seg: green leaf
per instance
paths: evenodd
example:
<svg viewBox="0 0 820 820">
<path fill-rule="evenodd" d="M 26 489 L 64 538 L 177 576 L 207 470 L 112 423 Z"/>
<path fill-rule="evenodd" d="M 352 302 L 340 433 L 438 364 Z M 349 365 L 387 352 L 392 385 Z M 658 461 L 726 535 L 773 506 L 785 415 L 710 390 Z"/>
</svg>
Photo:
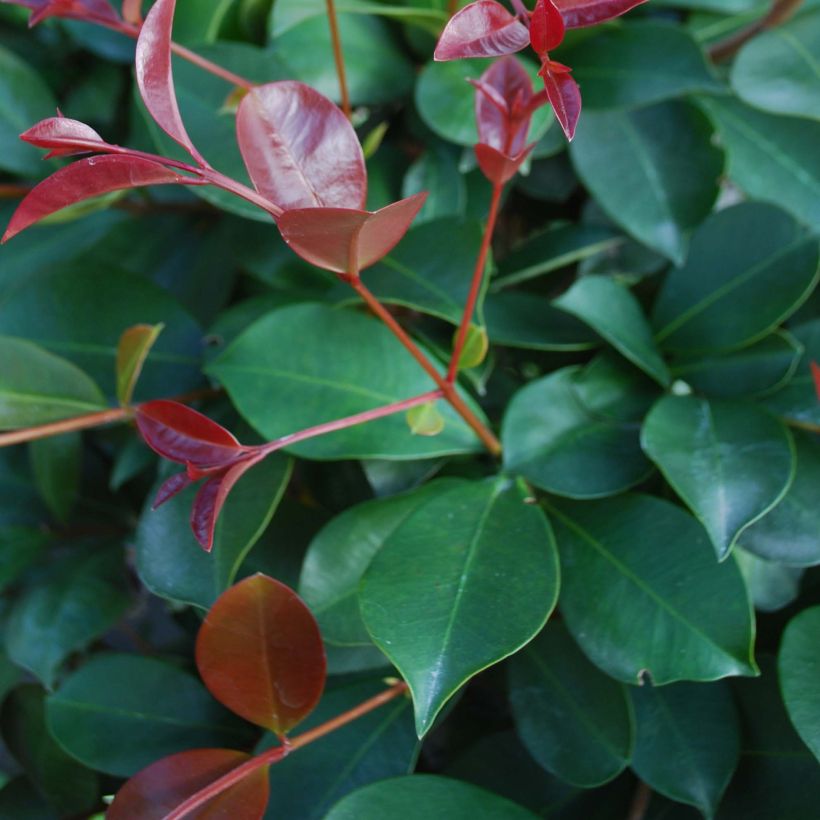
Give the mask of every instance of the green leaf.
<svg viewBox="0 0 820 820">
<path fill-rule="evenodd" d="M 274 439 L 314 425 L 362 412 L 429 391 L 430 379 L 382 324 L 355 311 L 310 304 L 299 304 L 273 311 L 256 322 L 207 368 L 207 372 L 221 380 L 241 414 L 267 439 Z M 447 425 L 441 435 L 431 438 L 412 436 L 401 413 L 292 445 L 288 450 L 303 457 L 323 459 L 362 458 L 424 458 L 477 450 L 478 441 L 462 419 L 448 406 L 441 408 Z"/>
<path fill-rule="evenodd" d="M 486 328 L 470 323 L 467 328 L 464 344 L 458 359 L 458 370 L 475 368 L 482 364 L 487 356 L 489 347 L 489 340 Z M 453 346 L 459 331 L 455 331 L 453 339 Z"/>
<path fill-rule="evenodd" d="M 362 575 L 384 543 L 406 519 L 422 506 L 459 482 L 450 478 L 435 480 L 417 489 L 388 498 L 368 501 L 350 508 L 331 520 L 312 540 L 304 559 L 299 582 L 299 593 L 317 618 L 324 640 L 328 643 L 341 646 L 369 646 L 372 642 L 359 613 L 358 588 Z"/>
<path fill-rule="evenodd" d="M 29 587 L 15 603 L 10 612 L 6 645 L 9 656 L 15 663 L 29 670 L 51 689 L 61 664 L 72 652 L 82 649 L 117 623 L 127 608 L 129 600 L 126 594 L 122 555 L 117 549 L 105 548 L 67 556 L 60 562 L 53 562 L 50 576 Z"/>
<path fill-rule="evenodd" d="M 109 653 L 95 656 L 69 677 L 55 694 L 49 696 L 46 712 L 49 729 L 57 741 L 70 755 L 93 769 L 120 777 L 130 776 L 161 757 L 196 747 L 244 746 L 253 736 L 236 718 L 216 703 L 198 679 L 163 661 L 141 656 Z"/>
<path fill-rule="evenodd" d="M 455 487 L 438 494 L 409 515 L 387 538 L 362 579 L 359 596 L 362 619 L 374 642 L 382 649 L 406 679 L 414 696 L 417 732 L 421 738 L 429 730 L 446 701 L 472 676 L 515 652 L 541 629 L 557 600 L 558 572 L 551 529 L 541 510 L 529 504 L 524 490 L 504 477 Z M 515 562 L 508 560 L 508 547 L 512 540 L 516 546 Z"/>
<path fill-rule="evenodd" d="M 0 590 L 13 583 L 31 566 L 37 563 L 45 547 L 50 541 L 50 536 L 41 530 L 20 526 L 0 525 Z"/>
<path fill-rule="evenodd" d="M 150 351 L 164 327 L 163 322 L 154 325 L 138 324 L 126 329 L 119 338 L 116 361 L 116 396 L 122 406 L 130 405 L 134 390 L 139 379 L 147 357 Z"/>
<path fill-rule="evenodd" d="M 778 669 L 781 691 L 791 721 L 801 738 L 820 762 L 820 692 L 817 687 L 817 681 L 820 674 L 820 607 L 816 606 L 805 610 L 790 621 L 783 634 L 778 659 Z"/>
<path fill-rule="evenodd" d="M 765 406 L 773 412 L 789 421 L 816 426 L 820 425 L 820 405 L 810 367 L 811 361 L 820 362 L 820 319 L 815 319 L 792 329 L 793 336 L 803 347 L 803 353 L 797 365 L 795 374 L 786 386 L 766 399 Z"/>
<path fill-rule="evenodd" d="M 682 96 L 691 92 L 716 90 L 721 87 L 713 75 L 699 46 L 688 32 L 680 26 L 650 22 L 632 22 L 625 26 L 603 30 L 560 52 L 559 59 L 572 67 L 573 77 L 582 87 L 585 112 L 596 109 L 630 109 Z"/>
<path fill-rule="evenodd" d="M 658 466 L 674 489 L 704 526 L 720 561 L 725 559 L 744 530 L 771 510 L 783 499 L 793 480 L 796 468 L 794 444 L 788 429 L 770 414 L 748 403 L 670 395 L 660 399 L 647 416 L 642 429 L 641 444 L 645 452 Z"/>
<path fill-rule="evenodd" d="M 0 336 L 0 429 L 11 429 L 43 424 L 65 418 L 106 409 L 105 399 L 97 386 L 85 373 L 68 361 L 53 354 L 26 340 Z"/>
<path fill-rule="evenodd" d="M 0 45 L 0 169 L 16 174 L 38 178 L 44 176 L 50 168 L 42 162 L 43 151 L 19 139 L 19 135 L 41 119 L 54 116 L 56 108 L 56 102 L 50 90 L 36 72 L 12 52 Z"/>
<path fill-rule="evenodd" d="M 0 324 L 8 334 L 27 339 L 69 360 L 85 371 L 100 385 L 107 396 L 116 397 L 116 364 L 118 344 L 122 333 L 134 324 L 163 322 L 167 327 L 147 356 L 136 394 L 138 400 L 176 394 L 194 388 L 201 382 L 200 365 L 203 332 L 187 311 L 164 290 L 143 276 L 107 267 L 103 277 L 95 265 L 76 263 L 69 266 L 58 266 L 19 283 L 17 287 L 6 292 L 0 304 Z"/>
<path fill-rule="evenodd" d="M 533 820 L 538 816 L 511 801 L 472 785 L 440 776 L 420 774 L 401 778 L 392 778 L 369 785 L 349 795 L 334 806 L 326 816 L 324 820 L 383 820 L 388 817 L 406 820 L 429 820 L 433 818 L 446 818 L 450 820 Z"/>
<path fill-rule="evenodd" d="M 808 434 L 794 431 L 796 470 L 794 480 L 786 495 L 777 506 L 743 532 L 740 539 L 741 546 L 761 558 L 792 566 L 810 566 L 820 564 L 820 507 L 817 495 L 820 484 L 820 444 Z"/>
<path fill-rule="evenodd" d="M 409 197 L 422 191 L 428 192 L 427 200 L 413 222 L 417 225 L 434 219 L 452 216 L 463 216 L 466 207 L 467 191 L 464 177 L 459 170 L 457 157 L 445 145 L 437 144 L 413 162 L 405 174 L 402 182 L 401 197 Z"/>
<path fill-rule="evenodd" d="M 607 673 L 624 682 L 640 683 L 649 678 L 655 686 L 682 680 L 713 680 L 732 675 L 755 675 L 757 671 L 753 658 L 754 619 L 740 572 L 733 561 L 717 564 L 703 528 L 692 517 L 675 505 L 650 496 L 632 495 L 591 503 L 562 502 L 560 510 L 548 505 L 561 553 L 562 582 L 562 610 L 567 626 L 587 656 Z"/>
<path fill-rule="evenodd" d="M 24 817 L 28 820 L 61 820 L 60 816 L 41 796 L 27 777 L 19 774 L 0 790 L 0 816 L 12 818 L 19 818 Z"/>
<path fill-rule="evenodd" d="M 783 114 L 820 120 L 820 64 L 817 57 L 820 52 L 820 12 L 814 11 L 764 31 L 744 45 L 732 66 L 731 83 L 738 96 L 749 105 L 777 114 Z"/>
<path fill-rule="evenodd" d="M 524 477 L 541 489 L 560 495 L 576 498 L 594 498 L 618 493 L 642 481 L 651 471 L 651 466 L 641 451 L 634 409 L 643 410 L 652 399 L 642 400 L 648 393 L 643 378 L 638 372 L 611 365 L 583 371 L 577 367 L 563 368 L 528 384 L 515 394 L 509 404 L 501 426 L 505 468 Z"/>
<path fill-rule="evenodd" d="M 435 436 L 441 433 L 445 426 L 445 421 L 438 409 L 435 402 L 429 402 L 412 408 L 406 412 L 406 418 L 409 429 L 414 435 L 429 436 Z"/>
<path fill-rule="evenodd" d="M 314 742 L 297 754 L 291 755 L 270 768 L 271 801 L 266 816 L 270 820 L 288 816 L 302 820 L 321 820 L 329 808 L 346 794 L 373 781 L 410 773 L 418 752 L 418 740 L 415 734 L 411 701 L 406 697 L 400 697 Z M 301 731 L 307 731 L 343 713 L 385 690 L 385 684 L 379 678 L 338 683 L 326 691 L 316 709 L 301 726 Z M 275 745 L 269 734 L 259 750 Z"/>
<path fill-rule="evenodd" d="M 820 139 L 820 124 L 803 119 L 777 116 L 751 108 L 728 96 L 717 98 L 699 97 L 698 102 L 715 124 L 728 158 L 728 175 L 749 197 L 778 205 L 815 230 L 820 230 L 820 153 L 815 149 Z"/>
<path fill-rule="evenodd" d="M 683 683 L 659 688 L 647 685 L 631 689 L 637 722 L 637 734 L 632 766 L 637 775 L 654 790 L 674 800 L 695 806 L 708 818 L 713 818 L 721 797 L 737 766 L 740 749 L 740 728 L 737 714 L 728 685 L 718 682 L 710 685 Z"/>
<path fill-rule="evenodd" d="M 723 169 L 723 153 L 713 145 L 712 125 L 699 111 L 687 103 L 669 102 L 634 111 L 585 112 L 570 148 L 570 155 L 579 177 L 609 217 L 636 239 L 678 263 L 684 259 L 688 232 L 699 224 L 711 210 L 718 192 L 718 179 Z"/>
<path fill-rule="evenodd" d="M 764 338 L 807 299 L 818 281 L 818 241 L 808 235 L 793 218 L 780 209 L 761 203 L 746 203 L 719 212 L 710 217 L 694 235 L 686 264 L 669 272 L 654 308 L 652 319 L 657 332 L 656 339 L 662 347 L 678 351 L 719 351 L 736 349 Z"/>
<path fill-rule="evenodd" d="M 562 624 L 550 623 L 535 640 L 513 657 L 510 663 L 510 700 L 518 733 L 530 753 L 546 769 L 566 781 L 585 789 L 610 781 L 626 768 L 631 757 L 634 738 L 634 718 L 626 687 L 602 673 L 582 654 Z"/>
<path fill-rule="evenodd" d="M 33 476 L 41 496 L 53 514 L 63 523 L 67 520 L 78 496 L 82 462 L 82 440 L 78 431 L 33 441 L 29 445 Z"/>
<path fill-rule="evenodd" d="M 800 581 L 803 574 L 803 569 L 762 559 L 738 547 L 734 552 L 755 609 L 764 612 L 771 612 L 779 610 L 792 603 L 798 597 L 800 590 Z"/>
<path fill-rule="evenodd" d="M 628 289 L 609 277 L 591 276 L 578 279 L 572 287 L 553 302 L 555 306 L 571 314 L 587 324 L 633 363 L 662 385 L 667 385 L 670 381 L 669 372 L 654 343 L 650 327 L 638 301 Z"/>
<path fill-rule="evenodd" d="M 141 582 L 155 595 L 207 609 L 234 582 L 242 562 L 261 536 L 276 511 L 289 481 L 293 462 L 280 454 L 272 454 L 242 476 L 229 495 L 216 525 L 213 547 L 209 553 L 205 552 L 194 538 L 189 522 L 191 506 L 199 487 L 190 487 L 155 510 L 149 507 L 161 481 L 151 491 L 136 534 L 136 555 L 137 569 Z M 179 469 L 175 469 L 164 471 L 162 479 Z"/>
</svg>

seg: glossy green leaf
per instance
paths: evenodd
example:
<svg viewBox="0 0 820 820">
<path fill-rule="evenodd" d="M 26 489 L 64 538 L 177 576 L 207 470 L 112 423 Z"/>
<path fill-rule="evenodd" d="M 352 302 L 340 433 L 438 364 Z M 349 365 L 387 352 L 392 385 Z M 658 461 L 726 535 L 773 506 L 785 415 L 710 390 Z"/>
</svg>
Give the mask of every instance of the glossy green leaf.
<svg viewBox="0 0 820 820">
<path fill-rule="evenodd" d="M 652 318 L 660 346 L 671 350 L 694 351 L 732 350 L 764 338 L 806 300 L 818 281 L 818 241 L 806 235 L 802 227 L 783 210 L 761 203 L 747 203 L 717 212 L 694 235 L 686 263 L 670 272 L 656 301 Z"/>
<path fill-rule="evenodd" d="M 653 789 L 675 800 L 695 806 L 708 818 L 714 817 L 718 803 L 737 765 L 740 748 L 740 726 L 729 688 L 722 681 L 711 685 L 684 683 L 661 687 L 647 685 L 631 689 L 637 724 L 637 734 L 632 766 L 637 775 Z"/>
<path fill-rule="evenodd" d="M 820 671 L 820 607 L 813 607 L 803 611 L 790 621 L 783 635 L 778 658 L 779 679 L 784 702 L 791 721 L 801 738 L 820 762 L 820 693 L 816 685 Z"/>
<path fill-rule="evenodd" d="M 561 555 L 562 581 L 562 613 L 573 636 L 592 662 L 617 679 L 632 683 L 651 681 L 655 686 L 682 680 L 713 680 L 733 675 L 755 675 L 757 671 L 752 655 L 754 620 L 742 577 L 733 560 L 718 565 L 703 528 L 680 507 L 650 496 L 632 495 L 585 504 L 564 502 L 558 510 L 550 503 L 548 510 L 553 521 Z"/>
<path fill-rule="evenodd" d="M 638 371 L 631 372 L 616 367 L 594 369 L 585 374 L 579 367 L 566 367 L 528 384 L 515 394 L 509 404 L 502 425 L 505 469 L 521 475 L 541 489 L 560 495 L 577 498 L 594 498 L 618 493 L 642 481 L 651 471 L 651 466 L 641 451 L 636 416 L 628 408 L 637 401 L 638 407 L 647 406 L 640 400 L 648 391 Z M 587 382 L 582 397 L 582 382 Z"/>
<path fill-rule="evenodd" d="M 96 384 L 82 371 L 70 362 L 26 340 L 9 337 L 0 337 L 0 429 L 11 429 L 47 423 L 64 418 L 105 409 L 105 399 Z"/>
<path fill-rule="evenodd" d="M 552 303 L 556 306 L 585 322 L 623 355 L 662 385 L 667 385 L 670 380 L 669 372 L 654 343 L 650 327 L 638 301 L 628 289 L 609 277 L 590 276 L 578 279 L 572 287 Z"/>
<path fill-rule="evenodd" d="M 141 374 L 146 358 L 164 327 L 163 322 L 153 325 L 139 324 L 126 329 L 119 339 L 116 362 L 116 394 L 121 405 L 128 405 L 131 401 L 136 384 Z"/>
<path fill-rule="evenodd" d="M 795 431 L 796 457 L 796 469 L 794 481 L 782 501 L 766 515 L 743 532 L 740 538 L 740 545 L 761 558 L 791 566 L 812 566 L 820 563 L 820 506 L 817 502 L 817 493 L 820 486 L 820 449 L 815 436 Z"/>
<path fill-rule="evenodd" d="M 736 548 L 734 553 L 748 589 L 754 608 L 763 612 L 771 612 L 779 610 L 792 603 L 798 597 L 800 590 L 800 583 L 803 572 L 801 568 L 773 562 L 758 557 L 740 548 Z"/>
<path fill-rule="evenodd" d="M 213 700 L 204 687 L 195 677 L 163 661 L 135 655 L 109 654 L 96 655 L 69 677 L 47 703 L 47 719 L 50 733 L 70 755 L 93 769 L 121 777 L 130 776 L 161 757 L 195 747 L 244 746 L 252 736 L 244 726 Z"/>
<path fill-rule="evenodd" d="M 87 551 L 83 554 L 72 554 L 57 562 L 52 562 L 51 574 L 30 587 L 15 603 L 10 613 L 6 649 L 14 662 L 30 671 L 49 688 L 54 684 L 60 666 L 72 652 L 82 649 L 113 626 L 124 613 L 129 603 L 126 592 L 122 557 L 118 550 L 107 548 Z"/>
<path fill-rule="evenodd" d="M 581 85 L 585 112 L 595 109 L 631 109 L 698 91 L 710 91 L 720 87 L 697 43 L 682 27 L 654 22 L 633 22 L 628 25 L 602 31 L 584 39 L 578 44 L 561 51 L 560 59 L 572 67 L 574 79 Z"/>
<path fill-rule="evenodd" d="M 745 529 L 762 517 L 782 500 L 793 480 L 796 467 L 793 441 L 786 427 L 770 414 L 750 404 L 672 395 L 661 398 L 647 416 L 642 429 L 641 444 L 645 452 L 658 466 L 671 485 L 705 527 L 719 559 L 724 560 Z"/>
<path fill-rule="evenodd" d="M 373 558 L 396 529 L 414 512 L 456 483 L 455 479 L 438 479 L 415 490 L 388 498 L 368 501 L 350 508 L 331 520 L 313 539 L 303 562 L 298 590 L 317 618 L 324 640 L 329 643 L 342 646 L 371 645 L 371 640 L 359 614 L 358 587 L 362 576 Z"/>
<path fill-rule="evenodd" d="M 817 56 L 820 51 L 820 12 L 814 11 L 760 33 L 741 49 L 732 67 L 731 83 L 738 96 L 751 106 L 775 113 L 820 120 L 820 65 Z"/>
<path fill-rule="evenodd" d="M 204 552 L 194 538 L 189 522 L 191 505 L 199 487 L 188 488 L 155 510 L 149 508 L 161 481 L 151 491 L 136 534 L 136 560 L 140 581 L 155 595 L 207 609 L 235 580 L 242 562 L 261 536 L 278 507 L 291 475 L 292 461 L 280 455 L 273 454 L 244 474 L 233 488 L 217 521 L 212 551 Z M 168 470 L 162 477 L 167 478 L 174 470 Z"/>
<path fill-rule="evenodd" d="M 359 593 L 362 618 L 373 640 L 399 669 L 413 692 L 418 736 L 427 733 L 444 704 L 471 676 L 517 651 L 540 630 L 557 601 L 558 573 L 551 528 L 540 510 L 528 503 L 525 489 L 503 477 L 449 488 L 415 510 L 388 537 L 363 577 Z M 512 539 L 516 545 L 516 561 L 508 561 L 507 549 Z"/>
<path fill-rule="evenodd" d="M 450 820 L 533 820 L 538 816 L 510 801 L 477 787 L 460 781 L 438 776 L 421 774 L 408 777 L 383 780 L 360 789 L 344 798 L 331 809 L 324 820 L 381 820 L 388 817 L 400 817 L 404 820 L 429 820 L 433 818 L 446 818 Z"/>
<path fill-rule="evenodd" d="M 610 218 L 639 241 L 678 263 L 684 260 L 688 233 L 710 213 L 718 192 L 718 179 L 723 169 L 723 154 L 713 143 L 713 134 L 711 124 L 698 110 L 686 103 L 668 102 L 630 112 L 585 112 L 579 123 L 577 134 L 570 147 L 570 154 L 576 171 L 584 184 Z"/>
<path fill-rule="evenodd" d="M 384 325 L 355 311 L 310 304 L 298 304 L 271 312 L 249 327 L 206 371 L 220 379 L 242 415 L 267 439 L 274 439 L 311 426 L 361 412 L 427 392 L 432 382 Z M 444 431 L 437 437 L 412 436 L 401 413 L 296 444 L 287 450 L 303 457 L 323 459 L 360 458 L 426 458 L 478 449 L 478 439 L 449 406 L 441 408 L 446 423 Z M 310 332 L 321 327 L 321 333 Z"/>
<path fill-rule="evenodd" d="M 77 499 L 80 479 L 82 454 L 82 440 L 79 433 L 74 432 L 32 441 L 29 446 L 30 457 L 33 475 L 41 496 L 52 513 L 62 522 L 66 521 Z"/>
<path fill-rule="evenodd" d="M 435 436 L 441 433 L 445 426 L 445 421 L 438 409 L 436 402 L 429 402 L 412 408 L 406 412 L 406 419 L 409 429 L 414 435 L 431 436 Z"/>
<path fill-rule="evenodd" d="M 451 216 L 462 216 L 466 206 L 467 192 L 464 177 L 459 170 L 457 156 L 443 145 L 439 144 L 434 146 L 413 162 L 406 172 L 402 182 L 401 196 L 405 198 L 425 190 L 429 195 L 414 221 L 416 225 L 435 219 Z"/>
<path fill-rule="evenodd" d="M 797 341 L 804 349 L 793 376 L 787 385 L 767 398 L 765 402 L 766 407 L 779 416 L 787 420 L 815 426 L 820 425 L 820 404 L 817 400 L 817 391 L 811 371 L 811 361 L 820 362 L 820 317 L 794 328 L 792 332 Z"/>
<path fill-rule="evenodd" d="M 727 155 L 728 165 L 727 171 L 729 178 L 750 197 L 777 205 L 816 230 L 820 229 L 820 153 L 815 150 L 820 138 L 820 124 L 800 118 L 777 116 L 751 108 L 728 96 L 713 98 L 699 98 L 698 103 L 714 122 Z"/>
<path fill-rule="evenodd" d="M 329 808 L 346 794 L 371 782 L 410 773 L 415 762 L 419 744 L 414 730 L 412 706 L 408 697 L 402 696 L 335 731 L 282 761 L 270 769 L 271 794 L 276 796 L 269 806 L 266 817 L 275 820 L 285 815 L 306 820 L 321 820 Z M 343 681 L 326 691 L 315 711 L 302 725 L 302 731 L 308 731 L 385 690 L 385 683 L 379 678 Z M 271 737 L 267 735 L 260 749 L 275 745 Z"/>
<path fill-rule="evenodd" d="M 634 740 L 634 718 L 626 688 L 598 670 L 580 651 L 562 624 L 550 623 L 535 640 L 513 657 L 510 663 L 510 701 L 518 733 L 530 753 L 545 768 L 567 782 L 587 788 L 599 785 L 617 776 L 629 764 Z"/>
</svg>

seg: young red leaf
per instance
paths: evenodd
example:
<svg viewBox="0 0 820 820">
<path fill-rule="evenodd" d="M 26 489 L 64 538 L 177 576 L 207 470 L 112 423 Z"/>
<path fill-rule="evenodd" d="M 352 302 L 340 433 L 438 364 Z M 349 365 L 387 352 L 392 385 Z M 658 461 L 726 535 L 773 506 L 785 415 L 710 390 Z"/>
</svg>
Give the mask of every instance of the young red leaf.
<svg viewBox="0 0 820 820">
<path fill-rule="evenodd" d="M 162 820 L 191 796 L 248 761 L 251 757 L 243 752 L 226 749 L 193 749 L 163 758 L 137 773 L 120 789 L 106 814 L 107 820 Z M 239 820 L 256 820 L 263 817 L 269 798 L 268 767 L 263 765 L 186 816 L 186 820 L 216 820 L 220 818 L 235 818 Z"/>
<path fill-rule="evenodd" d="M 479 143 L 474 148 L 479 167 L 490 182 L 497 185 L 503 185 L 513 177 L 529 154 L 534 146 L 534 143 L 522 150 L 518 155 L 510 157 L 489 145 Z"/>
<path fill-rule="evenodd" d="M 647 0 L 553 0 L 561 15 L 567 28 L 574 28 L 590 26 L 607 21 L 619 16 Z"/>
<path fill-rule="evenodd" d="M 135 418 L 139 431 L 148 445 L 161 456 L 175 462 L 192 465 L 203 469 L 222 465 L 229 466 L 248 452 L 229 431 L 202 414 L 180 403 L 168 400 L 156 400 L 142 404 L 136 409 Z"/>
<path fill-rule="evenodd" d="M 576 82 L 572 78 L 568 68 L 559 64 L 549 62 L 543 66 L 540 72 L 543 78 L 547 94 L 558 121 L 568 140 L 573 138 L 575 130 L 581 109 L 581 101 L 580 90 Z"/>
<path fill-rule="evenodd" d="M 33 11 L 29 20 L 29 26 L 33 26 L 50 17 L 57 17 L 86 20 L 90 22 L 105 23 L 118 23 L 119 19 L 116 13 L 107 0 L 0 0 L 0 2 L 22 6 Z"/>
<path fill-rule="evenodd" d="M 186 471 L 172 475 L 168 479 L 164 481 L 157 493 L 152 504 L 152 509 L 156 509 L 191 484 L 193 480 Z"/>
<path fill-rule="evenodd" d="M 547 54 L 561 43 L 564 37 L 565 25 L 561 13 L 551 0 L 537 0 L 530 22 L 530 43 L 533 49 L 542 59 L 546 58 Z"/>
<path fill-rule="evenodd" d="M 477 91 L 475 103 L 476 119 L 480 142 L 510 156 L 516 156 L 523 150 L 530 123 L 531 108 L 529 104 L 533 96 L 532 80 L 517 58 L 507 57 L 493 62 L 476 83 Z"/>
<path fill-rule="evenodd" d="M 194 146 L 185 129 L 179 110 L 173 82 L 171 59 L 171 33 L 176 0 L 157 0 L 149 12 L 142 27 L 137 41 L 135 62 L 137 83 L 143 100 L 151 116 L 167 134 L 184 148 L 202 165 L 207 164 Z"/>
<path fill-rule="evenodd" d="M 111 155 L 89 158 L 75 162 L 59 170 L 32 189 L 22 201 L 15 212 L 0 243 L 5 242 L 21 231 L 53 213 L 84 200 L 113 191 L 157 184 L 199 184 L 198 180 L 183 176 L 154 161 L 125 155 Z"/>
<path fill-rule="evenodd" d="M 811 369 L 815 384 L 817 394 L 820 401 L 820 366 L 815 362 L 811 362 Z"/>
<path fill-rule="evenodd" d="M 196 646 L 196 662 L 202 679 L 215 698 L 237 714 L 280 735 L 285 733 L 304 719 L 320 700 L 325 681 L 326 667 L 324 648 L 317 624 L 309 609 L 291 589 L 270 577 L 258 574 L 237 583 L 221 595 L 210 610 L 199 631 Z"/>
<path fill-rule="evenodd" d="M 284 239 L 295 252 L 312 264 L 334 272 L 354 276 L 386 255 L 402 238 L 425 201 L 427 194 L 422 192 L 373 212 L 336 208 L 306 208 L 286 211 L 278 221 L 278 227 Z"/>
<path fill-rule="evenodd" d="M 59 116 L 46 119 L 39 122 L 20 135 L 20 139 L 40 148 L 52 149 L 45 155 L 46 159 L 58 156 L 66 156 L 81 153 L 98 151 L 108 146 L 96 131 L 89 126 L 79 121 Z"/>
<path fill-rule="evenodd" d="M 141 25 L 143 20 L 142 15 L 142 4 L 143 0 L 123 0 L 122 5 L 122 16 L 125 21 L 134 25 Z"/>
<path fill-rule="evenodd" d="M 528 28 L 502 5 L 494 0 L 477 0 L 460 10 L 450 18 L 440 37 L 434 53 L 434 60 L 443 61 L 474 57 L 491 57 L 512 54 L 526 47 L 529 42 Z"/>
<path fill-rule="evenodd" d="M 363 208 L 366 197 L 366 171 L 362 150 L 352 125 L 337 106 L 311 87 L 297 81 L 282 81 L 254 88 L 242 100 L 237 113 L 237 136 L 240 149 L 251 180 L 259 193 L 285 210 L 298 208 L 327 207 L 358 209 Z"/>
</svg>

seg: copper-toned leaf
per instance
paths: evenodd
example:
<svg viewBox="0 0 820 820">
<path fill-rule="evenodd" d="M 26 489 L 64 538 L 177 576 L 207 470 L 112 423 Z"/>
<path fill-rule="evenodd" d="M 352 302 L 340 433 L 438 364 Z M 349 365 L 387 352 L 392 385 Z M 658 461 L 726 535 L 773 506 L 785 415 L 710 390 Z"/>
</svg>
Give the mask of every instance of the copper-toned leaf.
<svg viewBox="0 0 820 820">
<path fill-rule="evenodd" d="M 574 28 L 590 26 L 618 17 L 647 0 L 553 0 L 561 14 L 567 28 Z"/>
<path fill-rule="evenodd" d="M 135 62 L 137 83 L 143 100 L 151 116 L 164 131 L 190 153 L 198 162 L 205 164 L 186 131 L 178 107 L 173 81 L 171 61 L 171 33 L 176 0 L 157 0 L 149 12 L 141 28 L 136 48 Z"/>
<path fill-rule="evenodd" d="M 135 775 L 121 788 L 106 815 L 107 820 L 162 820 L 191 796 L 248 761 L 250 756 L 242 752 L 226 749 L 194 749 L 163 758 L 147 767 Z M 229 818 L 237 820 L 256 820 L 264 815 L 269 795 L 268 766 L 262 766 L 187 815 L 185 820 L 215 820 Z"/>
<path fill-rule="evenodd" d="M 124 406 L 129 404 L 147 355 L 164 327 L 162 323 L 155 325 L 140 324 L 129 328 L 121 335 L 118 345 L 116 361 L 116 382 L 117 396 L 120 404 Z"/>
<path fill-rule="evenodd" d="M 373 264 L 389 252 L 402 238 L 426 199 L 426 193 L 422 192 L 373 212 L 336 208 L 308 208 L 286 211 L 279 220 L 278 227 L 284 239 L 295 252 L 314 265 L 338 273 L 355 275 L 361 270 Z"/>
<path fill-rule="evenodd" d="M 142 4 L 143 0 L 123 0 L 122 5 L 122 16 L 125 21 L 134 25 L 141 25 L 142 21 Z"/>
<path fill-rule="evenodd" d="M 530 123 L 530 102 L 533 97 L 532 82 L 529 75 L 517 58 L 507 57 L 493 62 L 475 84 L 477 88 L 475 107 L 479 141 L 509 156 L 514 156 L 520 153 L 524 147 Z"/>
<path fill-rule="evenodd" d="M 50 17 L 59 17 L 85 20 L 98 23 L 117 23 L 119 19 L 115 11 L 107 0 L 1 0 L 5 2 L 23 6 L 32 10 L 28 25 L 33 26 Z"/>
<path fill-rule="evenodd" d="M 301 599 L 286 585 L 258 573 L 231 587 L 217 599 L 200 629 L 196 646 L 196 661 L 202 679 L 215 698 L 237 714 L 278 734 L 285 733 L 308 715 L 318 702 L 324 686 L 326 667 L 323 643 L 315 619 Z"/>
<path fill-rule="evenodd" d="M 480 168 L 489 181 L 496 185 L 503 185 L 513 177 L 532 150 L 534 144 L 527 147 L 514 157 L 509 157 L 489 145 L 480 143 L 475 146 L 475 153 Z"/>
<path fill-rule="evenodd" d="M 579 87 L 565 67 L 554 63 L 550 63 L 542 69 L 542 74 L 546 91 L 556 117 L 568 140 L 573 138 L 581 109 L 581 97 Z"/>
<path fill-rule="evenodd" d="M 259 193 L 285 210 L 298 208 L 325 207 L 359 209 L 364 206 L 366 195 L 366 172 L 361 147 L 351 124 L 337 106 L 310 86 L 294 81 L 281 81 L 253 88 L 242 100 L 237 113 L 237 136 L 240 149 L 251 180 Z"/>
<path fill-rule="evenodd" d="M 158 184 L 197 184 L 196 180 L 181 175 L 152 160 L 122 155 L 110 155 L 79 160 L 59 170 L 39 184 L 23 199 L 14 214 L 3 237 L 2 243 L 47 216 L 73 204 L 112 191 Z"/>
<path fill-rule="evenodd" d="M 502 5 L 494 0 L 477 0 L 459 11 L 450 18 L 441 35 L 434 53 L 434 60 L 443 61 L 474 57 L 489 57 L 500 56 L 517 52 L 529 44 L 529 32 L 526 26 L 515 17 Z"/>
<path fill-rule="evenodd" d="M 561 13 L 551 0 L 537 0 L 530 22 L 530 43 L 534 51 L 542 58 L 546 57 L 547 53 L 560 45 L 564 37 L 565 24 Z"/>
<path fill-rule="evenodd" d="M 106 147 L 106 143 L 94 129 L 79 121 L 59 116 L 46 119 L 39 122 L 20 135 L 20 139 L 38 147 L 51 149 L 45 158 L 70 155 L 80 153 L 96 151 Z"/>
</svg>

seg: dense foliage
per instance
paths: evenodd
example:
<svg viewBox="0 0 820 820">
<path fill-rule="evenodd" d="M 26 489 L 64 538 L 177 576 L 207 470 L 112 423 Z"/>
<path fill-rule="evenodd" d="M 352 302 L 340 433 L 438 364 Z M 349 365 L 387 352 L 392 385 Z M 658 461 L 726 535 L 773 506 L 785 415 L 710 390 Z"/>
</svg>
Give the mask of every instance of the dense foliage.
<svg viewBox="0 0 820 820">
<path fill-rule="evenodd" d="M 0 424 L 0 818 L 326 818 L 342 820 L 483 818 L 809 820 L 820 806 L 820 294 L 820 71 L 820 8 L 814 0 L 649 0 L 476 1 L 390 0 L 194 0 L 5 0 L 0 9 Z"/>
</svg>

